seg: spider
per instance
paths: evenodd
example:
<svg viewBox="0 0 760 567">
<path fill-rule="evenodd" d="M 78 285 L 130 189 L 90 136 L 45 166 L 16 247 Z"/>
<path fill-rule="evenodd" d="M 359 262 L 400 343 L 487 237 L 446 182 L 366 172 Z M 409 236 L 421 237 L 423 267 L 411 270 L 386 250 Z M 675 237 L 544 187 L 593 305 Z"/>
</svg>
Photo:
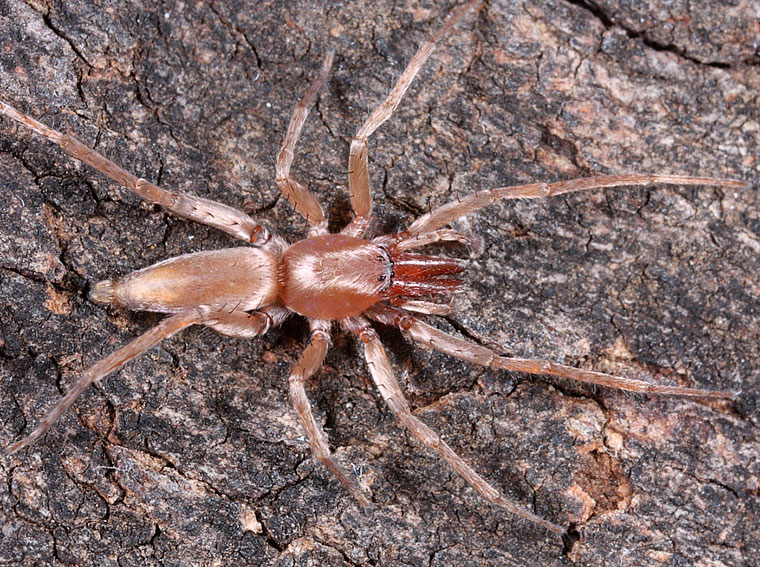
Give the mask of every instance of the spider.
<svg viewBox="0 0 760 567">
<path fill-rule="evenodd" d="M 65 151 L 146 200 L 180 216 L 220 229 L 252 245 L 188 254 L 169 259 L 114 280 L 96 283 L 90 296 L 96 302 L 169 315 L 162 322 L 90 367 L 29 435 L 4 449 L 6 454 L 14 453 L 40 438 L 92 383 L 115 371 L 150 348 L 191 325 L 205 325 L 225 335 L 242 338 L 258 337 L 296 313 L 307 318 L 312 337 L 289 376 L 290 398 L 302 424 L 315 458 L 331 471 L 362 506 L 370 504 L 365 489 L 333 459 L 324 432 L 314 418 L 304 382 L 319 370 L 326 356 L 334 323 L 361 340 L 370 375 L 393 414 L 424 446 L 436 452 L 484 498 L 514 515 L 562 536 L 567 535 L 567 528 L 542 518 L 504 496 L 469 465 L 442 438 L 413 414 L 386 356 L 373 322 L 398 328 L 418 343 L 458 358 L 490 368 L 552 376 L 633 392 L 732 399 L 734 393 L 654 384 L 539 360 L 507 357 L 468 340 L 445 333 L 412 314 L 439 316 L 453 312 L 445 298 L 464 287 L 465 260 L 413 252 L 430 244 L 456 242 L 472 248 L 478 242 L 476 237 L 446 227 L 457 219 L 502 199 L 529 199 L 602 188 L 660 183 L 675 185 L 711 184 L 742 189 L 743 182 L 712 178 L 646 174 L 601 176 L 549 183 L 539 182 L 476 192 L 425 213 L 399 233 L 368 237 L 373 218 L 368 160 L 368 139 L 394 112 L 408 88 L 440 40 L 481 0 L 473 0 L 455 10 L 441 28 L 419 47 L 385 100 L 372 111 L 351 141 L 348 165 L 349 192 L 354 218 L 338 233 L 329 233 L 324 213 L 314 194 L 290 175 L 295 147 L 317 92 L 326 83 L 335 54 L 329 50 L 318 76 L 296 106 L 276 160 L 276 184 L 284 196 L 310 226 L 307 237 L 292 244 L 245 213 L 221 203 L 183 193 L 168 191 L 133 175 L 68 134 L 60 133 L 0 100 L 0 112 L 60 146 Z"/>
</svg>

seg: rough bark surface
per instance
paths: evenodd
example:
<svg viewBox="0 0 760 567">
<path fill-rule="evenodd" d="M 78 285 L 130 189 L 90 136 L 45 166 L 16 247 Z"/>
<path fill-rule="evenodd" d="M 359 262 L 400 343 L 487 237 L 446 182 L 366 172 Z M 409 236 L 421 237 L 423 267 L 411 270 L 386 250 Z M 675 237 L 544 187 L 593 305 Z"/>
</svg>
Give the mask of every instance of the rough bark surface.
<svg viewBox="0 0 760 567">
<path fill-rule="evenodd" d="M 747 190 L 657 187 L 614 190 L 495 205 L 458 225 L 483 236 L 486 250 L 471 260 L 471 285 L 441 327 L 510 353 L 670 383 L 742 392 L 736 403 L 637 397 L 540 378 L 484 370 L 414 346 L 387 328 L 381 332 L 415 412 L 510 497 L 555 523 L 575 525 L 582 539 L 569 545 L 486 504 L 459 478 L 400 429 L 373 390 L 356 340 L 337 333 L 331 353 L 309 392 L 339 460 L 356 471 L 373 494 L 373 507 L 363 510 L 325 469 L 315 464 L 287 398 L 287 374 L 309 334 L 297 318 L 259 341 L 234 340 L 193 328 L 92 387 L 39 444 L 0 462 L 0 565 L 160 566 L 231 565 L 429 566 L 582 565 L 754 565 L 760 555 L 760 327 L 758 313 L 760 258 L 760 101 L 759 18 L 757 2 L 610 2 L 493 0 L 463 21 L 432 58 L 395 115 L 371 140 L 370 161 L 379 231 L 397 231 L 428 208 L 474 190 L 528 181 L 644 171 L 739 178 L 748 181 Z M 142 177 L 243 208 L 295 240 L 306 227 L 274 187 L 274 156 L 294 105 L 318 70 L 327 46 L 336 48 L 337 62 L 297 148 L 295 174 L 318 193 L 336 229 L 350 218 L 345 176 L 348 142 L 361 121 L 388 90 L 419 43 L 437 28 L 452 6 L 428 2 L 263 2 L 97 3 L 0 0 L 0 96 L 51 125 L 72 132 Z M 92 284 L 180 253 L 238 245 L 222 233 L 175 218 L 138 200 L 35 136 L 0 117 L 0 445 L 24 435 L 86 367 L 160 320 L 154 315 L 105 309 L 86 298 Z"/>
</svg>

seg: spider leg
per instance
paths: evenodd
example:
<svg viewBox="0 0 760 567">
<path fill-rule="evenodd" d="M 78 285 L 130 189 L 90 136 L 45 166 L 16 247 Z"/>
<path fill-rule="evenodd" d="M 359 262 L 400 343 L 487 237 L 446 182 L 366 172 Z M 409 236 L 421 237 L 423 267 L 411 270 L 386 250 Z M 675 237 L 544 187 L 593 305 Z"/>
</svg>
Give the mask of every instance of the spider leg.
<svg viewBox="0 0 760 567">
<path fill-rule="evenodd" d="M 272 246 L 279 248 L 283 244 L 282 240 L 245 213 L 227 205 L 185 193 L 168 191 L 130 173 L 115 163 L 71 136 L 57 131 L 21 112 L 0 100 L 0 113 L 9 117 L 60 146 L 66 153 L 92 167 L 145 200 L 159 205 L 177 215 L 214 227 L 255 245 L 265 247 Z"/>
<path fill-rule="evenodd" d="M 436 44 L 474 6 L 482 0 L 471 0 L 452 14 L 437 32 L 421 45 L 404 70 L 386 99 L 376 107 L 358 130 L 351 142 L 348 167 L 349 175 L 349 189 L 352 206 L 356 216 L 341 232 L 353 236 L 362 236 L 369 224 L 371 211 L 371 189 L 368 168 L 368 139 L 395 111 L 408 88 L 435 48 Z"/>
<path fill-rule="evenodd" d="M 403 252 L 414 249 L 441 242 L 457 242 L 474 251 L 482 250 L 483 244 L 482 240 L 472 235 L 449 229 L 439 229 L 434 231 L 420 234 L 410 235 L 403 233 L 395 235 L 383 235 L 373 238 L 372 242 L 383 246 L 387 246 L 398 252 Z"/>
<path fill-rule="evenodd" d="M 298 413 L 311 447 L 313 456 L 330 470 L 359 502 L 363 506 L 367 506 L 369 502 L 355 479 L 344 471 L 332 456 L 324 433 L 315 419 L 303 383 L 320 368 L 323 362 L 329 346 L 330 336 L 330 325 L 329 321 L 310 320 L 312 331 L 312 339 L 293 368 L 289 380 L 291 402 Z"/>
<path fill-rule="evenodd" d="M 444 303 L 437 303 L 421 300 L 406 299 L 401 297 L 395 297 L 388 300 L 394 306 L 404 310 L 431 315 L 443 316 L 451 314 L 453 312 L 453 308 L 450 304 Z"/>
<path fill-rule="evenodd" d="M 566 193 L 613 187 L 650 185 L 658 183 L 674 185 L 714 185 L 735 188 L 742 188 L 747 186 L 742 181 L 703 177 L 694 177 L 651 174 L 628 174 L 591 177 L 551 183 L 539 183 L 497 188 L 476 192 L 441 206 L 419 217 L 401 235 L 405 238 L 430 232 L 446 225 L 458 218 L 502 199 L 535 198 L 552 196 Z"/>
<path fill-rule="evenodd" d="M 426 324 L 419 320 L 387 305 L 377 304 L 365 313 L 372 319 L 384 324 L 397 327 L 407 332 L 415 341 L 450 355 L 482 366 L 539 375 L 550 375 L 586 383 L 638 393 L 728 399 L 735 398 L 736 393 L 654 384 L 641 380 L 624 378 L 563 365 L 542 360 L 515 358 L 500 356 L 491 350 L 466 340 L 455 337 Z"/>
<path fill-rule="evenodd" d="M 487 500 L 503 508 L 512 514 L 541 526 L 548 530 L 561 535 L 567 532 L 560 526 L 547 521 L 524 508 L 508 500 L 469 465 L 448 445 L 442 440 L 438 434 L 412 414 L 408 403 L 395 377 L 382 345 L 376 333 L 364 318 L 357 317 L 343 320 L 344 327 L 358 335 L 364 344 L 365 353 L 370 373 L 379 391 L 398 421 L 406 427 L 422 444 L 438 453 L 447 463 Z"/>
<path fill-rule="evenodd" d="M 120 368 L 129 361 L 143 353 L 163 340 L 175 334 L 186 327 L 203 322 L 205 314 L 200 310 L 175 314 L 167 318 L 123 347 L 115 351 L 89 368 L 67 392 L 64 396 L 46 415 L 39 425 L 25 438 L 7 447 L 2 453 L 9 455 L 29 445 L 46 433 L 52 425 L 77 399 L 90 385 Z"/>
<path fill-rule="evenodd" d="M 268 306 L 253 312 L 235 311 L 229 312 L 221 311 L 210 313 L 203 319 L 202 323 L 207 326 L 222 334 L 239 338 L 254 338 L 264 334 L 270 329 L 277 327 L 281 324 L 293 313 L 289 310 L 278 306 Z"/>
<path fill-rule="evenodd" d="M 320 74 L 296 106 L 292 116 L 284 139 L 277 157 L 276 168 L 276 183 L 281 192 L 296 210 L 300 214 L 313 226 L 311 235 L 326 234 L 326 220 L 321 206 L 314 195 L 304 186 L 289 175 L 294 156 L 295 145 L 300 135 L 309 112 L 309 108 L 313 102 L 318 91 L 325 83 L 334 59 L 334 50 L 329 50 L 325 58 Z"/>
</svg>

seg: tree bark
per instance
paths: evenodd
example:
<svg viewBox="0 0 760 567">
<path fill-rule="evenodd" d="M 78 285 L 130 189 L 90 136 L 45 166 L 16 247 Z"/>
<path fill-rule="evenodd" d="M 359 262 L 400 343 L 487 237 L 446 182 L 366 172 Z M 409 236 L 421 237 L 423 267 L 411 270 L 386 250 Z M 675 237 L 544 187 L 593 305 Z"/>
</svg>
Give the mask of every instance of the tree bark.
<svg viewBox="0 0 760 567">
<path fill-rule="evenodd" d="M 458 311 L 435 324 L 510 355 L 537 358 L 664 383 L 742 392 L 734 402 L 632 396 L 549 379 L 487 370 L 423 349 L 388 328 L 380 333 L 414 411 L 507 496 L 552 522 L 571 526 L 580 538 L 566 543 L 491 506 L 397 425 L 374 391 L 357 340 L 339 333 L 309 393 L 335 454 L 372 494 L 373 506 L 364 510 L 321 465 L 315 464 L 287 395 L 287 373 L 309 337 L 299 317 L 258 341 L 233 340 L 196 327 L 170 340 L 89 390 L 37 445 L 0 461 L 0 564 L 24 566 L 365 565 L 751 565 L 760 555 L 760 318 L 760 202 L 757 191 L 760 151 L 758 9 L 756 2 L 605 2 L 492 0 L 464 19 L 439 47 L 392 117 L 369 141 L 376 233 L 398 231 L 430 208 L 477 189 L 610 173 L 655 172 L 743 179 L 747 189 L 650 187 L 617 189 L 493 205 L 456 225 L 483 238 L 484 250 L 471 258 L 467 291 L 453 300 Z M 227 2 L 111 4 L 0 0 L 0 97 L 52 126 L 66 130 L 147 180 L 242 208 L 294 242 L 307 227 L 276 190 L 273 161 L 294 106 L 313 80 L 329 47 L 336 49 L 336 62 L 296 148 L 295 176 L 317 193 L 336 231 L 351 218 L 346 175 L 348 143 L 363 119 L 383 99 L 420 42 L 432 35 L 453 6 L 416 2 Z M 161 320 L 157 315 L 103 308 L 87 298 L 92 284 L 179 254 L 239 244 L 225 234 L 168 215 L 73 161 L 52 145 L 0 116 L 0 441 L 4 445 L 27 433 L 85 368 Z"/>
</svg>

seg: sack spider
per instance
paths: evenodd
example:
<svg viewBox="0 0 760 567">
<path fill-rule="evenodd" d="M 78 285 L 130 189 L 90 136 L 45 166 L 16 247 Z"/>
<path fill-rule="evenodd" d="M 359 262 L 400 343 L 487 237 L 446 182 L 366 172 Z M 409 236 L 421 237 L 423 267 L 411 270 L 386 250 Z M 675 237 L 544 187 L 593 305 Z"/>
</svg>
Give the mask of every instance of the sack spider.
<svg viewBox="0 0 760 567">
<path fill-rule="evenodd" d="M 95 301 L 133 309 L 170 314 L 164 321 L 89 368 L 28 436 L 6 448 L 6 455 L 18 451 L 41 437 L 89 386 L 163 340 L 192 325 L 205 325 L 232 337 L 252 338 L 263 334 L 295 313 L 308 318 L 312 338 L 289 375 L 290 395 L 316 459 L 323 463 L 363 506 L 370 502 L 364 488 L 332 458 L 325 435 L 313 415 L 304 382 L 320 369 L 328 349 L 334 322 L 362 341 L 369 371 L 380 393 L 399 421 L 425 446 L 435 451 L 487 500 L 554 533 L 565 535 L 567 529 L 540 517 L 503 496 L 449 447 L 436 433 L 412 414 L 371 321 L 399 328 L 417 342 L 463 360 L 487 367 L 532 374 L 548 375 L 633 392 L 731 399 L 732 393 L 662 385 L 575 368 L 541 360 L 505 357 L 467 340 L 443 332 L 410 314 L 444 315 L 453 311 L 444 298 L 463 287 L 464 260 L 411 252 L 432 243 L 457 242 L 471 247 L 477 239 L 446 226 L 459 218 L 502 199 L 538 198 L 591 189 L 660 183 L 675 185 L 711 184 L 737 188 L 745 187 L 741 181 L 654 174 L 610 175 L 550 183 L 540 182 L 477 192 L 437 208 L 419 217 L 403 232 L 371 238 L 366 236 L 373 219 L 368 161 L 368 138 L 390 117 L 436 45 L 480 0 L 473 0 L 456 10 L 436 33 L 419 48 L 384 101 L 373 110 L 351 141 L 348 166 L 350 199 L 355 216 L 340 233 L 328 233 L 326 216 L 314 195 L 290 175 L 295 146 L 318 90 L 325 84 L 335 55 L 328 52 L 320 73 L 296 107 L 276 160 L 276 184 L 287 200 L 311 224 L 307 238 L 291 244 L 244 213 L 226 205 L 192 195 L 168 191 L 135 176 L 67 134 L 58 132 L 0 100 L 0 112 L 57 144 L 73 158 L 81 160 L 144 199 L 179 215 L 224 231 L 253 245 L 184 255 L 166 260 L 118 279 L 97 282 L 90 297 Z"/>
</svg>

